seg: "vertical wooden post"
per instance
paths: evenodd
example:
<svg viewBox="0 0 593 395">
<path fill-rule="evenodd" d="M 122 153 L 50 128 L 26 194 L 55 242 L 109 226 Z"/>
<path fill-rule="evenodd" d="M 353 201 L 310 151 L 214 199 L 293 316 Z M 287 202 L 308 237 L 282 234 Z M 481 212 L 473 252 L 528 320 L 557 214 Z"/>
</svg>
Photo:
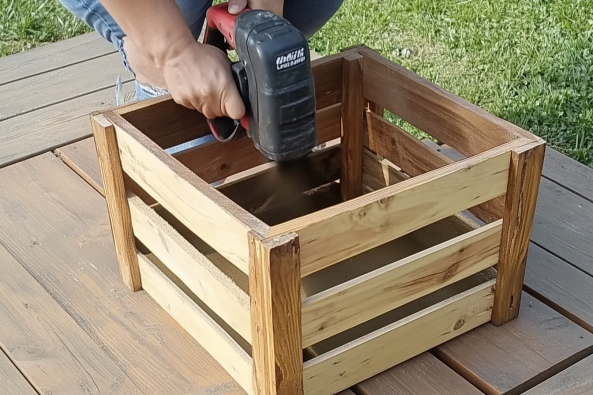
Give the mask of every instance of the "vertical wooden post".
<svg viewBox="0 0 593 395">
<path fill-rule="evenodd" d="M 499 262 L 497 266 L 497 280 L 492 317 L 493 324 L 502 325 L 512 320 L 518 316 L 527 256 L 543 165 L 545 149 L 545 145 L 541 141 L 524 146 L 512 151 L 503 223 Z"/>
<path fill-rule="evenodd" d="M 252 336 L 252 354 L 254 370 L 254 395 L 303 395 L 303 373 L 301 307 L 301 280 L 298 236 L 293 233 L 265 240 L 252 233 L 250 237 L 250 260 L 249 283 L 251 306 Z"/>
<path fill-rule="evenodd" d="M 99 165 L 101 171 L 105 195 L 120 271 L 124 283 L 131 291 L 137 291 L 142 288 L 131 218 L 126 192 L 114 127 L 104 116 L 96 112 L 91 115 L 91 121 Z"/>
<path fill-rule="evenodd" d="M 340 182 L 342 197 L 345 200 L 357 197 L 362 194 L 362 172 L 363 122 L 365 107 L 363 92 L 362 55 L 355 53 L 346 55 L 343 59 L 343 79 L 342 112 L 341 154 L 342 158 L 341 177 Z"/>
</svg>

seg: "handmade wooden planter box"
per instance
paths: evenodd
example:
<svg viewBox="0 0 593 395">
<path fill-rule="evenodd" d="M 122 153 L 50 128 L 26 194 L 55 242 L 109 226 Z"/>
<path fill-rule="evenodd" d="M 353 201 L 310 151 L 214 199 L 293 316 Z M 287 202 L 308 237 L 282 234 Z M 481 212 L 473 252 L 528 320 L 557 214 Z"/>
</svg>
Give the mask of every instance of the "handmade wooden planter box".
<svg viewBox="0 0 593 395">
<path fill-rule="evenodd" d="M 92 114 L 92 124 L 122 278 L 132 290 L 144 289 L 206 349 L 248 394 L 334 394 L 485 323 L 503 324 L 517 316 L 530 234 L 545 149 L 543 140 L 458 98 L 365 47 L 354 47 L 332 56 L 314 61 L 319 142 L 327 146 L 311 154 L 299 169 L 286 170 L 266 161 L 248 138 L 224 144 L 215 142 L 171 155 L 165 150 L 210 133 L 203 117 L 165 97 Z M 459 152 L 463 158 L 450 159 L 382 117 L 385 110 Z M 210 184 L 225 179 L 223 185 Z"/>
</svg>

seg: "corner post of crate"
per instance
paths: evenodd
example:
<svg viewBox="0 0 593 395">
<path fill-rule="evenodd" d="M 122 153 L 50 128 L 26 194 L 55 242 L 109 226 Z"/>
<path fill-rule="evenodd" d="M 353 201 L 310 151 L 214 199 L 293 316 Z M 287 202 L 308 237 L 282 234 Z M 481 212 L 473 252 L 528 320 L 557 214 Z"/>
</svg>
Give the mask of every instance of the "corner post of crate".
<svg viewBox="0 0 593 395">
<path fill-rule="evenodd" d="M 132 291 L 139 291 L 142 286 L 130 211 L 127 198 L 119 152 L 114 125 L 110 122 L 100 112 L 92 112 L 91 117 L 91 124 L 94 137 L 98 161 L 102 177 L 106 202 L 121 276 L 125 285 Z"/>
<path fill-rule="evenodd" d="M 545 143 L 541 140 L 534 141 L 511 151 L 509 173 L 503 222 L 496 286 L 492 318 L 493 324 L 500 326 L 516 318 L 519 313 L 521 296 L 532 227 L 543 166 L 545 150 Z"/>
<path fill-rule="evenodd" d="M 264 239 L 252 231 L 249 235 L 250 255 L 249 278 L 249 289 L 251 305 L 253 378 L 253 395 L 303 395 L 302 323 L 301 314 L 301 278 L 299 237 L 294 233 Z"/>
<path fill-rule="evenodd" d="M 341 139 L 341 154 L 342 160 L 340 185 L 343 200 L 354 199 L 362 194 L 363 132 L 363 123 L 365 106 L 363 93 L 362 54 L 355 52 L 344 55 L 343 62 L 342 114 L 341 120 L 342 124 Z"/>
</svg>

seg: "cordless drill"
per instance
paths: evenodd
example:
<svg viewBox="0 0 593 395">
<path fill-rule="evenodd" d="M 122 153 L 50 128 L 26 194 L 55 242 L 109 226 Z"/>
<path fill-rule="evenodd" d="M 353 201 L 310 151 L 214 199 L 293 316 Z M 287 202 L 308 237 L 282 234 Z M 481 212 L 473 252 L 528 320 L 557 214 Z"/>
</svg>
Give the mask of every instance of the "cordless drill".
<svg viewBox="0 0 593 395">
<path fill-rule="evenodd" d="M 233 15 L 228 12 L 228 4 L 224 3 L 210 8 L 207 13 L 207 28 L 204 39 L 204 43 L 215 46 L 226 52 L 231 49 L 236 51 L 239 61 L 231 63 L 231 72 L 246 109 L 245 115 L 240 121 L 224 117 L 207 120 L 211 130 L 217 141 L 225 142 L 247 136 L 252 139 L 257 150 L 269 160 L 280 162 L 297 160 L 308 154 L 317 144 L 316 109 L 314 83 L 311 67 L 309 47 L 305 36 L 285 19 L 267 11 L 246 9 L 238 15 Z"/>
</svg>

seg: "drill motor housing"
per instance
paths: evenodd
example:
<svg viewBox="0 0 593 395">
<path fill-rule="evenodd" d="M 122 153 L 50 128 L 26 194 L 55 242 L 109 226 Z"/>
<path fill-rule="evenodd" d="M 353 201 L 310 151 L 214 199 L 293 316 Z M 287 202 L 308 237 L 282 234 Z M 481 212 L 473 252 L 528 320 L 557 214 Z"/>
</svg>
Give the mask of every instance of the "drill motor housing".
<svg viewBox="0 0 593 395">
<path fill-rule="evenodd" d="M 286 20 L 270 12 L 261 10 L 247 10 L 237 16 L 231 29 L 231 22 L 217 24 L 215 19 L 213 24 L 226 38 L 227 44 L 236 50 L 239 60 L 232 65 L 232 73 L 246 108 L 246 119 L 240 123 L 246 128 L 256 148 L 267 158 L 274 161 L 289 161 L 298 159 L 310 153 L 317 144 L 317 135 L 315 89 L 308 42 L 304 34 Z"/>
</svg>

